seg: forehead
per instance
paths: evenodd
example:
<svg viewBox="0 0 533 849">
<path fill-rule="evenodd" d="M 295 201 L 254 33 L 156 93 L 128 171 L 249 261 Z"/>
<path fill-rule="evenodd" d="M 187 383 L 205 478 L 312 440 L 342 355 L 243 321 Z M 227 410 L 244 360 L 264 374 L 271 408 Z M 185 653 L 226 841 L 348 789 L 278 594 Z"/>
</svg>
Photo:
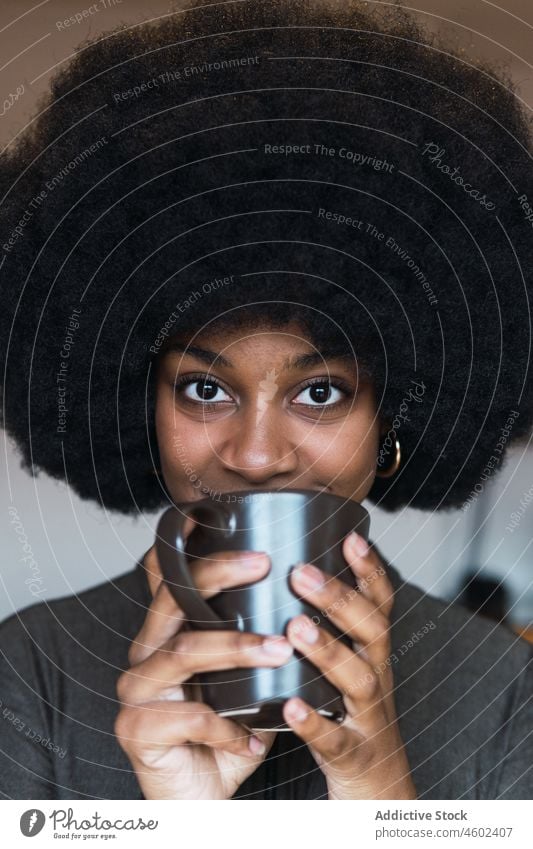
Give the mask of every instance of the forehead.
<svg viewBox="0 0 533 849">
<path fill-rule="evenodd" d="M 281 327 L 264 323 L 227 328 L 213 327 L 212 332 L 207 329 L 201 332 L 177 334 L 169 339 L 165 348 L 165 353 L 179 361 L 186 357 L 193 357 L 206 364 L 230 369 L 234 368 L 254 370 L 255 367 L 264 368 L 266 364 L 280 371 L 304 370 L 334 360 L 353 370 L 358 368 L 358 362 L 354 351 L 326 345 L 316 346 L 307 329 L 297 322 L 288 322 Z"/>
<path fill-rule="evenodd" d="M 200 349 L 217 353 L 220 365 L 233 357 L 246 356 L 248 351 L 253 348 L 255 352 L 274 349 L 298 353 L 317 351 L 307 327 L 292 320 L 280 326 L 263 320 L 251 322 L 213 323 L 199 330 L 177 333 L 168 339 L 164 347 L 165 352 L 178 352 L 184 354 L 196 355 Z"/>
<path fill-rule="evenodd" d="M 317 348 L 308 330 L 298 323 L 290 322 L 282 326 L 275 326 L 264 323 L 260 325 L 249 325 L 245 324 L 234 328 L 221 328 L 213 327 L 212 331 L 207 331 L 196 336 L 191 343 L 216 350 L 228 357 L 246 356 L 252 350 L 258 354 L 263 351 L 279 355 L 283 354 L 288 357 L 293 353 L 307 353 L 316 352 Z"/>
</svg>

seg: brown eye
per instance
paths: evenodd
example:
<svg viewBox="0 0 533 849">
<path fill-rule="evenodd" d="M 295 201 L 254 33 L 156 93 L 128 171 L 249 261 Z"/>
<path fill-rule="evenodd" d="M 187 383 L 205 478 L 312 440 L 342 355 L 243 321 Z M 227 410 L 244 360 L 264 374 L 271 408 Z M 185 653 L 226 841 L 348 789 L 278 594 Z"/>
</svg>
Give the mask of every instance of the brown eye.
<svg viewBox="0 0 533 849">
<path fill-rule="evenodd" d="M 189 377 L 176 381 L 175 387 L 176 392 L 189 401 L 195 402 L 200 404 L 205 403 L 213 403 L 232 401 L 232 399 L 214 379 L 207 378 Z"/>
<path fill-rule="evenodd" d="M 203 400 L 213 400 L 216 396 L 219 386 L 212 382 L 207 380 L 201 380 L 191 384 L 187 388 L 187 390 L 192 390 L 194 395 Z M 184 392 L 189 397 L 191 397 L 188 391 Z"/>
<path fill-rule="evenodd" d="M 310 406 L 333 406 L 346 398 L 346 393 L 340 388 L 335 386 L 327 380 L 315 382 L 305 387 L 295 398 L 295 403 Z"/>
</svg>

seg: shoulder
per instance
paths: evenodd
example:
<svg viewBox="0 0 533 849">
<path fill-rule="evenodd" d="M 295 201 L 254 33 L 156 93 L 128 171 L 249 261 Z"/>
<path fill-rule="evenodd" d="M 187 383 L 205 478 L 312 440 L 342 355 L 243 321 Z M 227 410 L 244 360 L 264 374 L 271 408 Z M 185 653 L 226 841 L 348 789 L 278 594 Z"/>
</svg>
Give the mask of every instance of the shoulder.
<svg viewBox="0 0 533 849">
<path fill-rule="evenodd" d="M 478 679 L 482 668 L 489 671 L 494 664 L 505 661 L 507 677 L 528 662 L 532 652 L 531 646 L 508 627 L 473 613 L 459 603 L 439 599 L 408 583 L 404 583 L 397 591 L 395 597 L 395 620 L 398 633 L 408 641 L 412 638 L 417 643 L 428 637 L 426 651 L 438 658 L 440 669 L 453 668 L 465 675 L 471 670 Z M 500 677 L 503 670 L 499 669 Z"/>
<path fill-rule="evenodd" d="M 523 687 L 531 686 L 533 647 L 509 628 L 475 614 L 458 604 L 442 600 L 403 580 L 391 564 L 383 560 L 395 594 L 391 619 L 391 663 L 395 676 L 397 696 L 406 708 L 417 714 L 425 710 L 435 729 L 445 721 L 449 731 L 454 725 L 457 732 L 470 721 L 485 732 L 491 727 L 495 730 L 512 712 L 512 706 Z"/>
<path fill-rule="evenodd" d="M 413 773 L 422 798 L 530 798 L 532 788 L 533 738 L 530 732 L 533 722 L 533 647 L 509 629 L 472 613 L 462 606 L 441 600 L 404 581 L 395 569 L 384 560 L 394 591 L 394 603 L 391 618 L 391 663 L 394 675 L 396 706 Z"/>
<path fill-rule="evenodd" d="M 118 633 L 130 639 L 137 633 L 146 614 L 146 608 L 149 603 L 147 582 L 141 566 L 137 565 L 135 569 L 80 593 L 31 605 L 15 613 L 0 623 L 0 653 L 9 656 L 23 653 L 29 646 L 43 650 L 45 646 L 53 650 L 54 644 L 58 649 L 70 645 L 88 646 L 102 641 L 106 634 Z"/>
</svg>

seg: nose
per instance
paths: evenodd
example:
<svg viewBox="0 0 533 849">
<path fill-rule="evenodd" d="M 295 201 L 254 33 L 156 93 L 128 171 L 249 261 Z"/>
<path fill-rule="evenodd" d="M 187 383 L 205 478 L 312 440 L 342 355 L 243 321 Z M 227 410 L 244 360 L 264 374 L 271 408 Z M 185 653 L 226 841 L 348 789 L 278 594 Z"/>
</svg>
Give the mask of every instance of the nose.
<svg viewBox="0 0 533 849">
<path fill-rule="evenodd" d="M 248 485 L 257 486 L 272 482 L 273 477 L 277 480 L 281 476 L 293 476 L 297 469 L 298 462 L 295 444 L 291 441 L 288 422 L 283 420 L 283 416 L 274 405 L 263 408 L 259 405 L 251 405 L 241 411 L 238 418 L 233 418 L 228 424 L 231 429 L 230 433 L 219 447 L 218 455 L 226 470 L 234 472 Z"/>
</svg>

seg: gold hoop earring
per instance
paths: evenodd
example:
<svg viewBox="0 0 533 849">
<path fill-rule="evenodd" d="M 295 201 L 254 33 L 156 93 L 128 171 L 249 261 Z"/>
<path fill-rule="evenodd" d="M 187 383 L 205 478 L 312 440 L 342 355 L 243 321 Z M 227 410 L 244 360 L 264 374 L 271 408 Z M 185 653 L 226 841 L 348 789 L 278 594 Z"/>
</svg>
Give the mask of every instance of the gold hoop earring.
<svg viewBox="0 0 533 849">
<path fill-rule="evenodd" d="M 401 460 L 401 449 L 399 441 L 396 437 L 395 440 L 395 456 L 394 461 L 392 465 L 381 470 L 378 461 L 378 469 L 376 472 L 376 476 L 383 479 L 389 478 L 393 476 L 398 470 L 400 466 Z M 380 455 L 382 454 L 382 450 L 380 450 Z"/>
</svg>

